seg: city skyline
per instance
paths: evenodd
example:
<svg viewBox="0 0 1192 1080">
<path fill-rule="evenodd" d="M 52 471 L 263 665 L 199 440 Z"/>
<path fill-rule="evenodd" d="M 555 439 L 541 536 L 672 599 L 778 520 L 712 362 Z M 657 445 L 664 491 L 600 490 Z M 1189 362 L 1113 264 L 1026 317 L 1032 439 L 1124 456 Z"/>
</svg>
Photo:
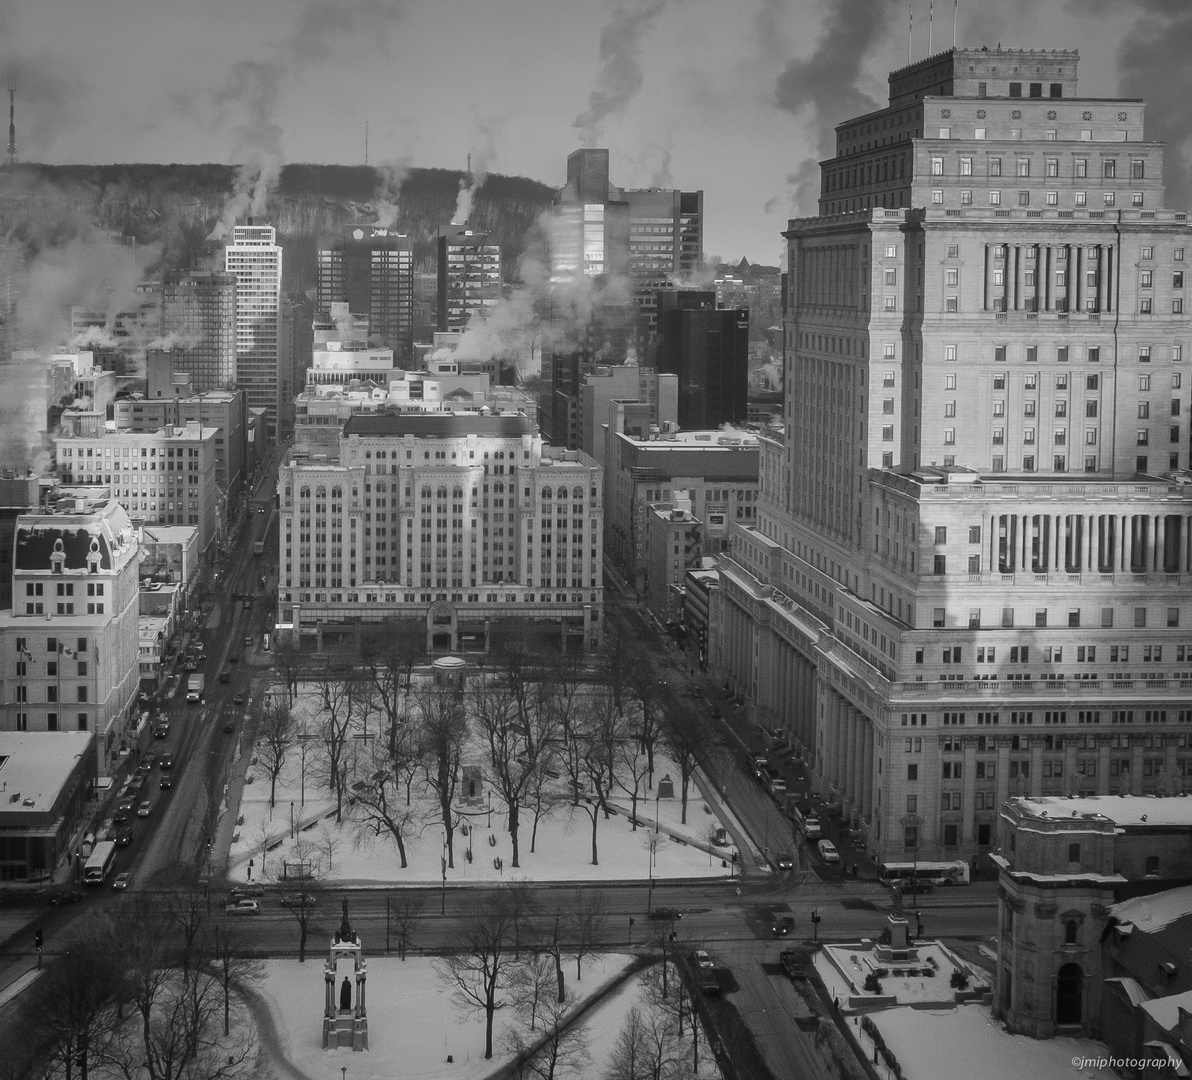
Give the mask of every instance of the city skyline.
<svg viewBox="0 0 1192 1080">
<path fill-rule="evenodd" d="M 17 156 L 47 162 L 182 161 L 246 162 L 269 170 L 285 162 L 363 162 L 368 121 L 370 163 L 463 168 L 469 154 L 474 168 L 563 184 L 561 161 L 580 144 L 609 146 L 618 162 L 618 184 L 706 190 L 708 255 L 778 263 L 786 218 L 816 211 L 805 183 L 837 122 L 866 111 L 883 97 L 885 75 L 908 59 L 907 6 L 894 2 L 766 0 L 732 11 L 698 0 L 555 5 L 547 12 L 527 0 L 432 5 L 361 0 L 346 4 L 265 2 L 250 9 L 213 0 L 170 11 L 110 0 L 54 15 L 61 0 L 35 6 L 17 1 L 0 10 L 7 50 L 0 58 L 17 83 Z M 1175 194 L 1185 189 L 1188 122 L 1177 107 L 1187 77 L 1174 59 L 1192 31 L 1192 17 L 1159 0 L 1095 0 L 1095 20 L 1068 0 L 1029 4 L 1016 1 L 995 6 L 957 5 L 957 40 L 961 46 L 1077 48 L 1086 62 L 1082 96 L 1146 96 L 1157 136 L 1179 143 L 1167 151 Z M 441 80 L 434 40 L 473 57 L 467 69 Z M 946 1 L 935 6 L 931 51 L 951 47 L 953 13 Z M 927 3 L 914 4 L 913 58 L 928 54 Z M 348 72 L 367 64 L 370 94 Z"/>
</svg>

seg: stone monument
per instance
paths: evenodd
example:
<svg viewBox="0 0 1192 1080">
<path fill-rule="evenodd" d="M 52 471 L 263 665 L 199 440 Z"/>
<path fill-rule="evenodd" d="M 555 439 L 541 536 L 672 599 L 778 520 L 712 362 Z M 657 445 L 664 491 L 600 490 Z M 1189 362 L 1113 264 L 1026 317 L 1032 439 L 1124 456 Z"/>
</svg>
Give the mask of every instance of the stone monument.
<svg viewBox="0 0 1192 1080">
<path fill-rule="evenodd" d="M 341 924 L 330 945 L 324 968 L 325 990 L 325 1006 L 323 1022 L 323 1049 L 350 1046 L 355 1051 L 369 1050 L 366 1005 L 366 986 L 367 968 L 360 939 L 351 927 L 348 914 L 348 903 L 345 897 Z M 343 977 L 338 989 L 338 1002 L 336 984 L 342 972 Z"/>
</svg>

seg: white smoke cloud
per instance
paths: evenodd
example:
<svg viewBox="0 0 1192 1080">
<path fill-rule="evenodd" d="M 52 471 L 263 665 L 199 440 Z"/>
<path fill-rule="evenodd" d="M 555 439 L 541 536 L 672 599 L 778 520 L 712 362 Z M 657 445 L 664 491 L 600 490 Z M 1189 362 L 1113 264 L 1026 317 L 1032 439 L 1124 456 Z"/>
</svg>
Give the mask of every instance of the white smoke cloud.
<svg viewBox="0 0 1192 1080">
<path fill-rule="evenodd" d="M 606 117 L 622 114 L 642 87 L 643 74 L 639 56 L 640 41 L 667 5 L 668 0 L 620 0 L 611 20 L 603 29 L 599 49 L 602 66 L 597 78 L 597 86 L 590 92 L 587 110 L 575 119 L 572 126 L 579 130 L 584 147 L 596 146 Z"/>
<path fill-rule="evenodd" d="M 412 166 L 412 159 L 407 156 L 395 161 L 384 161 L 376 166 L 377 182 L 372 201 L 377 226 L 391 230 L 397 228 L 400 212 L 401 188 Z"/>
<path fill-rule="evenodd" d="M 164 335 L 154 338 L 145 345 L 145 350 L 153 350 L 170 351 L 176 348 L 181 349 L 190 349 L 197 348 L 202 342 L 202 335 L 170 332 Z"/>
</svg>

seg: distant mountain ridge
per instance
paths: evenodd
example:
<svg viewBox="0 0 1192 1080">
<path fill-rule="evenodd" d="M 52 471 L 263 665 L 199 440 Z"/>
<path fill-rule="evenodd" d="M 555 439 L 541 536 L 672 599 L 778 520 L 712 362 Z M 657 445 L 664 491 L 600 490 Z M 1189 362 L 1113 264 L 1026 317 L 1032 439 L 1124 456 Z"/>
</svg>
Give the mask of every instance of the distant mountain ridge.
<svg viewBox="0 0 1192 1080">
<path fill-rule="evenodd" d="M 233 191 L 237 167 L 217 164 L 19 165 L 0 172 L 0 233 L 29 254 L 72 238 L 88 223 L 136 238 L 138 244 L 163 244 L 163 270 L 197 265 L 211 248 L 206 239 Z M 434 168 L 410 168 L 395 179 L 391 170 L 366 166 L 293 164 L 284 167 L 260 221 L 276 226 L 285 252 L 283 290 L 298 293 L 313 289 L 317 238 L 352 224 L 378 221 L 388 203 L 398 207 L 396 229 L 411 236 L 418 270 L 433 270 L 436 229 L 451 220 L 465 172 Z M 502 246 L 506 280 L 513 280 L 536 221 L 554 199 L 555 189 L 532 179 L 490 174 L 476 193 L 469 225 Z"/>
</svg>

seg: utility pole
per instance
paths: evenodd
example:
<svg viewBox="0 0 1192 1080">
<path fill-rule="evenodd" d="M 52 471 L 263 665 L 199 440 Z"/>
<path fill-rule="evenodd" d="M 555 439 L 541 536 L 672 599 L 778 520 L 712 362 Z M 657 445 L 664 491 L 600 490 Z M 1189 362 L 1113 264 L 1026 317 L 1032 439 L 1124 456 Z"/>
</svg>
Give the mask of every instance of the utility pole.
<svg viewBox="0 0 1192 1080">
<path fill-rule="evenodd" d="M 16 87 L 14 78 L 10 75 L 7 81 L 7 88 L 10 100 L 9 135 L 7 150 L 7 162 L 10 166 L 16 164 L 15 121 L 15 91 Z"/>
</svg>

